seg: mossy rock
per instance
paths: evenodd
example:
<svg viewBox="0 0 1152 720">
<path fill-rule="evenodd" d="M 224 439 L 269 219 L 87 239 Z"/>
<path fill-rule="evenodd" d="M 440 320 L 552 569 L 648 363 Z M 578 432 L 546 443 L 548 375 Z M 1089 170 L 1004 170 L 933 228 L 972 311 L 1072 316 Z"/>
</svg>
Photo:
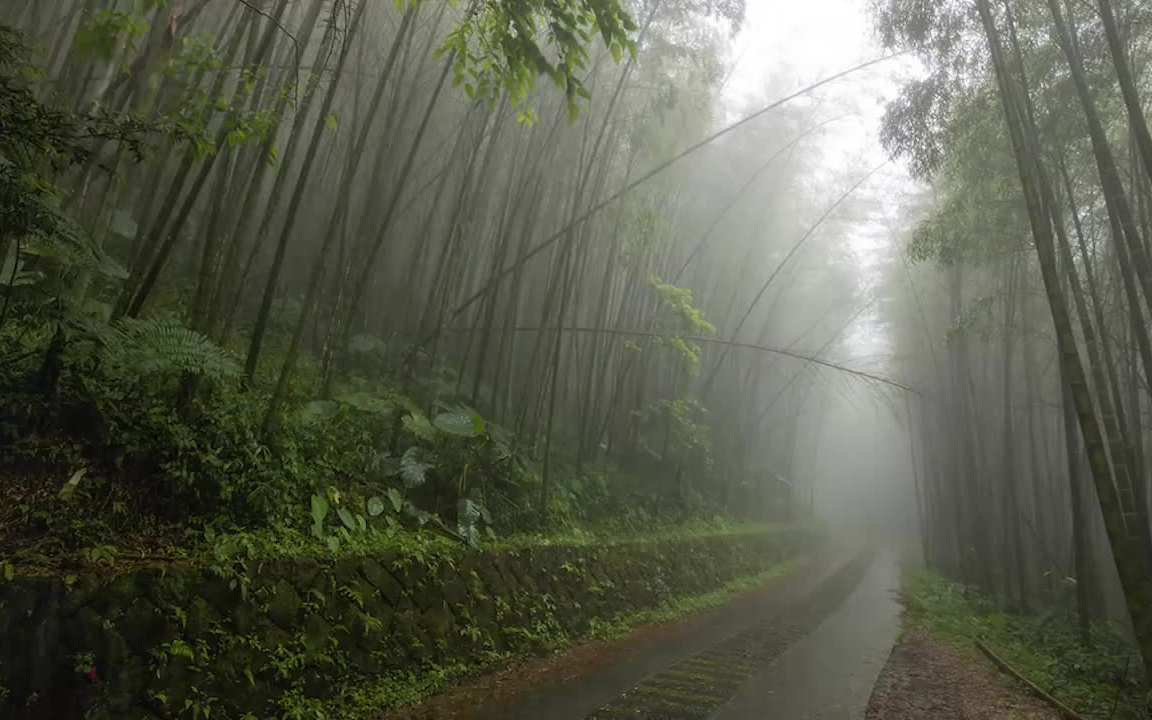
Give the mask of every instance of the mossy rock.
<svg viewBox="0 0 1152 720">
<path fill-rule="evenodd" d="M 486 562 L 480 563 L 477 569 L 486 587 L 494 596 L 505 597 L 511 596 L 518 588 L 518 582 L 507 566 L 507 559 L 503 554 L 499 554 L 488 557 Z"/>
<path fill-rule="evenodd" d="M 184 636 L 194 639 L 206 637 L 213 626 L 219 621 L 219 616 L 211 605 L 202 597 L 194 596 L 189 599 L 186 607 L 181 608 L 184 614 Z"/>
<path fill-rule="evenodd" d="M 224 617 L 229 617 L 231 628 L 237 635 L 254 635 L 269 626 L 266 614 L 252 602 L 240 601 L 234 605 L 230 614 L 222 613 Z"/>
<path fill-rule="evenodd" d="M 420 625 L 430 638 L 441 638 L 450 643 L 454 643 L 456 637 L 456 620 L 446 601 L 441 601 L 420 614 Z"/>
<path fill-rule="evenodd" d="M 159 643 L 167 640 L 158 637 L 161 631 L 166 625 L 165 619 L 158 608 L 144 595 L 135 599 L 127 609 L 117 625 L 119 630 L 133 651 L 138 654 L 143 654 Z"/>
<path fill-rule="evenodd" d="M 453 606 L 466 605 L 470 600 L 467 581 L 456 570 L 446 563 L 442 563 L 437 571 L 442 597 Z"/>
<path fill-rule="evenodd" d="M 316 613 L 308 613 L 303 620 L 302 624 L 303 632 L 303 640 L 306 656 L 313 658 L 318 655 L 326 653 L 331 645 L 333 633 L 333 628 L 326 618 Z"/>
<path fill-rule="evenodd" d="M 399 559 L 385 566 L 393 576 L 408 593 L 410 597 L 414 597 L 417 587 L 428 574 L 428 569 L 415 559 Z"/>
<path fill-rule="evenodd" d="M 271 596 L 268 606 L 268 618 L 282 630 L 291 631 L 297 629 L 301 614 L 302 602 L 294 586 L 285 579 L 280 577 L 271 588 Z"/>
<path fill-rule="evenodd" d="M 310 558 L 299 558 L 294 561 L 291 571 L 291 576 L 297 588 L 309 588 L 316 587 L 321 581 L 321 579 L 324 575 L 324 570 L 320 563 L 316 559 Z"/>
<path fill-rule="evenodd" d="M 219 616 L 226 617 L 241 599 L 242 595 L 239 589 L 232 586 L 234 579 L 221 576 L 209 571 L 200 572 L 199 582 L 196 591 L 197 595 L 209 603 Z"/>
<path fill-rule="evenodd" d="M 367 581 L 390 605 L 395 606 L 399 603 L 403 595 L 403 588 L 387 569 L 389 564 L 370 559 L 362 564 L 361 571 Z"/>
</svg>

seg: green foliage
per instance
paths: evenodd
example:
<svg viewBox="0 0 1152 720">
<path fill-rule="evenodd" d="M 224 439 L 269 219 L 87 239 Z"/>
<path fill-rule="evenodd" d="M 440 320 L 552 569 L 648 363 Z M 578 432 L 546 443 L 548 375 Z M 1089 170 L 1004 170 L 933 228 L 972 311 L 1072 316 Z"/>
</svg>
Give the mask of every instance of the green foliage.
<svg viewBox="0 0 1152 720">
<path fill-rule="evenodd" d="M 657 292 L 659 296 L 663 307 L 677 318 L 685 332 L 696 334 L 715 334 L 715 327 L 705 319 L 702 311 L 692 305 L 693 295 L 691 290 L 664 283 L 653 277 L 650 282 Z"/>
<path fill-rule="evenodd" d="M 52 178 L 67 168 L 86 166 L 93 162 L 100 143 L 115 142 L 133 158 L 143 158 L 146 137 L 186 139 L 192 136 L 179 124 L 165 124 L 129 116 L 115 116 L 97 113 L 83 114 L 50 107 L 39 100 L 32 88 L 32 80 L 38 72 L 28 62 L 28 51 L 22 37 L 10 26 L 0 24 L 0 185 L 0 249 L 8 239 L 42 239 L 53 243 L 61 235 L 72 236 L 80 234 L 58 208 L 62 193 Z M 105 25 L 123 21 L 111 12 L 102 21 Z"/>
<path fill-rule="evenodd" d="M 994 296 L 985 296 L 976 300 L 963 310 L 962 314 L 954 320 L 953 325 L 948 330 L 946 338 L 950 342 L 967 334 L 975 334 L 986 340 L 990 337 L 993 328 L 991 312 L 995 300 Z"/>
<path fill-rule="evenodd" d="M 705 408 L 697 401 L 685 399 L 659 401 L 657 405 L 665 416 L 670 420 L 673 433 L 680 448 L 691 451 L 701 451 L 705 456 L 706 462 L 710 462 L 710 444 L 708 436 L 708 428 L 703 421 L 707 414 Z"/>
<path fill-rule="evenodd" d="M 684 361 L 693 376 L 698 373 L 702 350 L 698 343 L 688 340 L 683 336 L 706 335 L 715 333 L 715 327 L 705 319 L 703 312 L 692 305 L 692 290 L 661 282 L 656 276 L 648 280 L 657 293 L 664 313 L 671 318 L 658 321 L 657 332 L 669 334 L 660 336 L 657 342 L 671 346 Z"/>
<path fill-rule="evenodd" d="M 801 561 L 793 561 L 780 564 L 760 573 L 735 579 L 711 591 L 693 595 L 673 595 L 667 598 L 657 607 L 636 611 L 620 613 L 606 620 L 593 620 L 589 633 L 592 638 L 602 640 L 619 639 L 637 626 L 668 623 L 686 615 L 721 606 L 740 594 L 761 587 L 771 580 L 785 576 L 797 569 Z"/>
<path fill-rule="evenodd" d="M 649 254 L 668 233 L 663 232 L 667 226 L 661 222 L 655 199 L 647 196 L 641 196 L 621 205 L 617 211 L 624 236 L 623 240 L 622 255 L 625 266 L 639 274 L 644 273 L 645 261 Z"/>
<path fill-rule="evenodd" d="M 311 515 L 313 521 L 312 528 L 313 535 L 321 540 L 324 536 L 324 521 L 328 514 L 329 510 L 329 506 L 328 502 L 322 494 L 313 494 L 310 501 Z"/>
<path fill-rule="evenodd" d="M 1092 627 L 1090 646 L 1082 645 L 1077 635 L 1075 619 L 1062 611 L 1038 617 L 1021 617 L 1008 614 L 991 598 L 935 575 L 921 574 L 910 579 L 905 595 L 908 622 L 954 644 L 968 652 L 975 652 L 974 641 L 980 639 L 1025 676 L 1066 704 L 1088 717 L 1112 717 L 1121 720 L 1143 718 L 1142 707 L 1144 695 L 1137 651 L 1124 640 L 1117 627 Z"/>
<path fill-rule="evenodd" d="M 115 371 L 147 378 L 151 376 L 173 376 L 183 373 L 202 376 L 215 380 L 234 380 L 240 376 L 240 365 L 225 351 L 200 333 L 192 330 L 174 317 L 163 317 L 139 320 L 126 318 L 113 325 L 114 336 L 106 339 L 102 357 Z"/>
<path fill-rule="evenodd" d="M 149 25 L 142 17 L 126 12 L 107 10 L 101 10 L 84 22 L 76 32 L 73 39 L 74 48 L 81 56 L 107 62 L 113 59 L 118 49 L 134 49 L 134 42 L 148 31 Z"/>
<path fill-rule="evenodd" d="M 451 56 L 454 86 L 463 85 L 468 97 L 494 104 L 506 93 L 522 121 L 531 122 L 536 115 L 527 104 L 528 95 L 536 89 L 536 78 L 541 75 L 549 76 L 568 99 L 570 122 L 579 118 L 580 101 L 592 97 L 581 79 L 587 71 L 590 47 L 598 35 L 618 63 L 625 52 L 635 56 L 636 46 L 630 34 L 638 29 L 625 8 L 616 0 L 530 0 L 514 3 L 491 0 L 474 0 L 469 5 L 464 17 L 447 37 L 438 53 Z"/>
<path fill-rule="evenodd" d="M 413 446 L 406 450 L 400 461 L 400 476 L 405 487 L 409 489 L 416 488 L 425 483 L 427 474 L 433 467 L 432 463 L 425 461 L 424 451 L 418 446 Z"/>
<path fill-rule="evenodd" d="M 472 498 L 460 498 L 457 504 L 457 532 L 467 540 L 468 544 L 474 547 L 480 546 L 481 542 L 480 528 L 482 519 L 486 511 L 480 503 Z M 489 516 L 488 523 L 492 522 Z"/>
<path fill-rule="evenodd" d="M 184 35 L 180 41 L 180 49 L 169 61 L 167 71 L 172 74 L 188 75 L 200 70 L 216 70 L 221 66 L 222 60 L 216 49 L 217 38 L 210 34 Z"/>
<path fill-rule="evenodd" d="M 16 476 L 16 500 L 0 511 L 0 546 L 38 557 L 78 556 L 88 563 L 119 563 L 134 550 L 192 555 L 209 528 L 215 538 L 260 536 L 336 554 L 392 542 L 425 528 L 472 546 L 536 522 L 541 478 L 531 454 L 509 431 L 460 401 L 456 374 L 435 363 L 396 392 L 389 343 L 373 335 L 355 335 L 351 344 L 351 378 L 340 380 L 332 397 L 316 401 L 311 379 L 294 379 L 274 438 L 261 430 L 271 382 L 262 376 L 242 388 L 236 356 L 181 320 L 189 310 L 162 298 L 163 313 L 112 320 L 128 272 L 104 247 L 116 252 L 138 241 L 144 219 L 111 203 L 100 222 L 98 243 L 60 210 L 73 200 L 52 182 L 64 172 L 83 177 L 125 167 L 103 168 L 97 152 L 119 147 L 135 161 L 164 141 L 188 141 L 196 154 L 216 150 L 208 129 L 227 131 L 226 150 L 274 131 L 287 98 L 273 88 L 274 108 L 251 101 L 268 78 L 262 68 L 238 68 L 228 97 L 209 96 L 201 79 L 224 67 L 214 36 L 181 35 L 162 65 L 174 92 L 157 99 L 175 119 L 75 114 L 40 103 L 23 42 L 11 28 L 0 28 L 0 176 L 0 289 L 7 316 L 0 328 L 5 364 L 0 374 L 0 443 L 14 450 L 0 459 L 0 472 Z M 525 114 L 526 92 L 538 73 L 546 73 L 563 86 L 573 107 L 587 93 L 581 84 L 594 46 L 602 41 L 609 56 L 632 52 L 634 25 L 615 0 L 536 0 L 525 6 L 479 2 L 447 44 L 458 67 L 482 93 L 508 94 Z M 608 518 L 653 519 L 636 510 L 636 484 L 612 482 L 619 469 L 604 466 L 567 475 L 550 497 L 559 518 L 553 530 Z M 116 9 L 84 17 L 75 50 L 95 62 L 116 61 L 150 30 L 142 18 Z M 694 368 L 701 350 L 682 336 L 715 330 L 692 304 L 691 291 L 655 282 L 662 306 L 662 339 Z M 684 399 L 659 407 L 675 424 L 676 447 L 700 450 L 699 409 Z M 640 218 L 655 239 L 658 217 L 649 203 Z"/>
<path fill-rule="evenodd" d="M 400 512 L 403 507 L 403 498 L 399 491 L 394 488 L 389 488 L 387 495 L 395 512 Z"/>
<path fill-rule="evenodd" d="M 710 518 L 691 520 L 675 524 L 665 524 L 653 529 L 654 523 L 651 517 L 640 518 L 633 522 L 615 523 L 593 528 L 571 527 L 562 532 L 536 533 L 519 533 L 489 544 L 493 548 L 513 550 L 542 545 L 557 545 L 573 547 L 582 547 L 620 543 L 665 543 L 711 537 L 729 538 L 780 532 L 786 529 L 782 526 L 744 523 L 737 523 L 723 517 L 718 516 Z"/>
<path fill-rule="evenodd" d="M 462 406 L 458 406 L 440 414 L 433 419 L 432 424 L 438 429 L 444 432 L 458 437 L 473 438 L 481 436 L 485 433 L 485 424 L 483 418 L 473 410 Z"/>
<path fill-rule="evenodd" d="M 430 441 L 435 440 L 436 434 L 434 427 L 425 415 L 415 412 L 404 417 L 403 421 L 404 429 L 419 440 Z"/>
<path fill-rule="evenodd" d="M 371 497 L 367 502 L 367 508 L 368 512 L 371 517 L 379 517 L 385 510 L 385 506 L 382 500 L 378 497 Z M 399 512 L 399 507 L 395 507 L 396 511 Z M 394 502 L 394 506 L 399 504 Z"/>
</svg>

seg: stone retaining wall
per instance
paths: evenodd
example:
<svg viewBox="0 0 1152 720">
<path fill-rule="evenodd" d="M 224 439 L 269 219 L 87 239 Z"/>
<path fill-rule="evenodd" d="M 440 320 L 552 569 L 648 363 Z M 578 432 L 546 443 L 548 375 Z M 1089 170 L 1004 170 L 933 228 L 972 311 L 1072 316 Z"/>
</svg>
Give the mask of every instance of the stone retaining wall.
<svg viewBox="0 0 1152 720">
<path fill-rule="evenodd" d="M 551 651 L 586 635 L 595 623 L 628 612 L 655 607 L 670 596 L 704 593 L 735 579 L 761 572 L 797 554 L 813 538 L 801 530 L 781 530 L 664 541 L 641 541 L 599 546 L 543 546 L 526 549 L 460 553 L 428 559 L 387 555 L 323 562 L 311 559 L 249 563 L 245 573 L 224 575 L 202 568 L 145 569 L 107 577 L 82 577 L 67 587 L 60 579 L 18 578 L 0 586 L 0 718 L 40 719 L 280 718 L 322 707 L 342 688 L 369 686 L 395 674 L 472 666 L 501 657 Z"/>
</svg>

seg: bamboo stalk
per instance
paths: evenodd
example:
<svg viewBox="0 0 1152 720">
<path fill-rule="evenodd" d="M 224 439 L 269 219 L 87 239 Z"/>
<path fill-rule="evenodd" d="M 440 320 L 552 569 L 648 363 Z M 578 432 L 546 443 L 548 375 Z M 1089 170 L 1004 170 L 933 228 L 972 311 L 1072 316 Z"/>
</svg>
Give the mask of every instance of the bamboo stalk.
<svg viewBox="0 0 1152 720">
<path fill-rule="evenodd" d="M 979 650 L 992 661 L 999 669 L 1024 685 L 1036 696 L 1061 712 L 1062 716 L 1068 720 L 1085 720 L 1085 718 L 1041 688 L 997 655 L 982 641 L 978 639 L 974 642 Z"/>
</svg>

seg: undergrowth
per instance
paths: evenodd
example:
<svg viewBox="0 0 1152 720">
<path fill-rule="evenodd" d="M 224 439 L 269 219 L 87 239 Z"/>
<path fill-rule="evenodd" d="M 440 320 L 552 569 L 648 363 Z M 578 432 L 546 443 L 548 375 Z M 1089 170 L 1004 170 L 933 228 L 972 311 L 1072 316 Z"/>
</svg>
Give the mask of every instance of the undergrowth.
<svg viewBox="0 0 1152 720">
<path fill-rule="evenodd" d="M 906 620 L 911 624 L 970 653 L 978 653 L 974 642 L 979 639 L 1027 678 L 1059 700 L 1089 718 L 1120 720 L 1140 720 L 1148 717 L 1144 710 L 1146 698 L 1138 654 L 1114 625 L 1097 625 L 1092 628 L 1089 645 L 1083 644 L 1078 636 L 1075 619 L 1062 610 L 1030 618 L 1007 613 L 991 598 L 935 575 L 924 573 L 912 577 L 905 586 Z"/>
<path fill-rule="evenodd" d="M 667 524 L 639 523 L 630 519 L 585 526 L 571 526 L 555 532 L 535 532 L 517 533 L 492 541 L 491 546 L 498 549 L 508 549 L 544 545 L 583 546 L 633 542 L 657 542 L 707 537 L 761 534 L 766 531 L 783 530 L 796 527 L 795 523 L 790 525 L 744 522 L 720 515 L 707 518 L 690 518 L 681 522 Z"/>
<path fill-rule="evenodd" d="M 88 317 L 50 324 L 30 314 L 13 316 L 0 329 L 0 341 L 15 349 L 0 368 L 0 479 L 0 561 L 18 566 L 22 573 L 55 571 L 61 566 L 188 560 L 219 554 L 222 542 L 255 556 L 344 555 L 438 543 L 516 547 L 545 543 L 582 544 L 649 534 L 659 526 L 676 535 L 727 531 L 705 506 L 676 508 L 651 490 L 651 480 L 604 462 L 576 468 L 561 457 L 551 491 L 546 525 L 538 504 L 541 480 L 538 464 L 512 433 L 462 403 L 445 401 L 454 379 L 442 368 L 406 385 L 385 371 L 373 380 L 353 372 L 341 379 L 330 400 L 310 400 L 313 368 L 307 359 L 273 439 L 259 430 L 272 379 L 259 376 L 247 388 L 236 381 L 239 359 L 165 315 L 118 324 Z M 386 366 L 390 358 L 380 357 L 372 367 Z"/>
<path fill-rule="evenodd" d="M 769 581 L 792 573 L 807 561 L 802 558 L 797 558 L 776 565 L 763 572 L 734 579 L 709 592 L 670 598 L 657 607 L 617 615 L 606 621 L 593 621 L 590 636 L 595 639 L 606 640 L 622 637 L 635 628 L 641 626 L 667 623 L 688 615 L 724 605 L 738 595 L 760 587 Z"/>
</svg>

